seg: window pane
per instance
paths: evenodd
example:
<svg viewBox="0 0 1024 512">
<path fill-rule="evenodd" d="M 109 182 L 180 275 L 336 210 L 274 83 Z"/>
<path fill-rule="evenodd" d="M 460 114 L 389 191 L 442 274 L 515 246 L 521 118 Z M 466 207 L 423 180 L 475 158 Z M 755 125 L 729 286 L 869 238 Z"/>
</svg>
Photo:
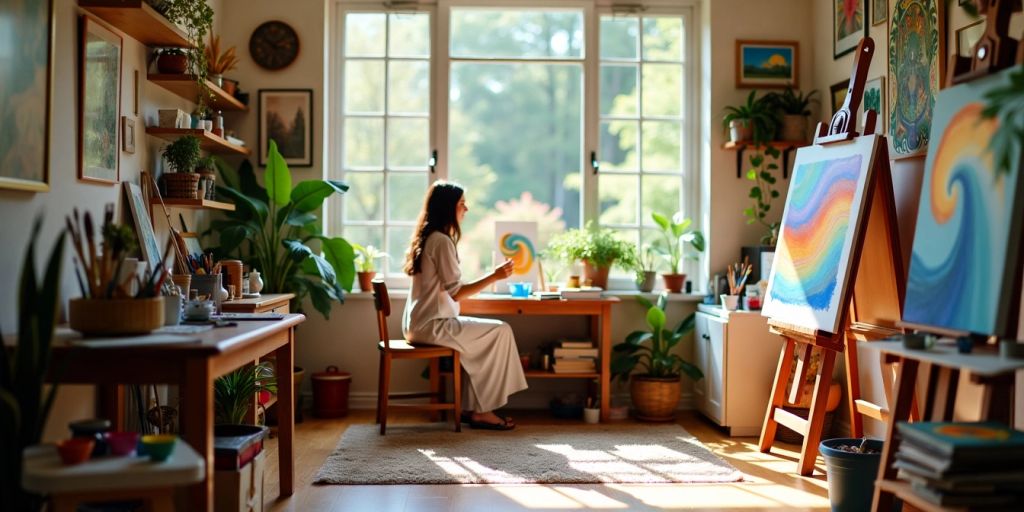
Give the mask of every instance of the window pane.
<svg viewBox="0 0 1024 512">
<path fill-rule="evenodd" d="M 391 61 L 389 65 L 388 88 L 388 113 L 417 114 L 427 115 L 429 111 L 430 89 L 429 61 Z M 382 86 L 377 90 L 383 90 Z"/>
<path fill-rule="evenodd" d="M 682 100 L 682 66 L 673 64 L 643 64 L 642 68 L 643 78 L 643 116 L 682 116 L 681 104 Z"/>
<path fill-rule="evenodd" d="M 656 212 L 671 217 L 675 212 L 680 210 L 681 205 L 680 201 L 682 180 L 682 176 L 645 175 L 642 178 L 642 211 L 641 215 L 645 223 L 651 223 L 651 212 Z"/>
<path fill-rule="evenodd" d="M 414 227 L 398 226 L 400 227 L 388 227 L 388 245 L 387 252 L 389 256 L 388 268 L 388 272 L 394 274 L 401 273 L 405 258 L 405 254 L 410 245 L 410 241 Z"/>
<path fill-rule="evenodd" d="M 426 173 L 393 173 L 388 173 L 388 200 L 389 204 L 388 211 L 388 217 L 390 221 L 415 221 L 422 206 L 428 182 Z"/>
<path fill-rule="evenodd" d="M 612 121 L 610 122 L 602 122 L 600 126 L 600 164 L 602 169 L 638 171 L 637 155 L 637 144 L 639 123 L 634 121 Z"/>
<path fill-rule="evenodd" d="M 382 113 L 384 109 L 384 61 L 347 61 L 345 67 L 344 85 L 345 89 L 345 103 L 344 108 L 346 113 Z"/>
<path fill-rule="evenodd" d="M 344 176 L 350 187 L 349 191 L 343 196 L 345 217 L 345 221 L 359 221 L 382 220 L 381 202 L 383 198 L 383 174 L 375 172 L 366 173 L 356 172 L 349 172 Z"/>
<path fill-rule="evenodd" d="M 377 118 L 346 118 L 345 123 L 345 132 L 344 165 L 346 169 L 359 168 L 383 168 L 383 119 Z"/>
<path fill-rule="evenodd" d="M 580 58 L 583 54 L 583 17 L 580 11 L 505 10 L 456 8 L 451 10 L 451 57 L 472 57 L 495 58 L 509 57 L 528 58 Z"/>
<path fill-rule="evenodd" d="M 600 113 L 604 116 L 634 116 L 638 113 L 637 99 L 637 67 L 633 65 L 601 65 L 600 102 Z"/>
<path fill-rule="evenodd" d="M 677 17 L 659 17 L 655 18 L 645 17 L 643 21 L 643 35 L 642 39 L 643 51 L 643 59 L 650 60 L 682 61 L 683 49 L 683 32 L 682 19 Z"/>
<path fill-rule="evenodd" d="M 393 57 L 429 57 L 430 51 L 429 14 L 398 13 L 390 14 L 389 41 L 389 55 Z"/>
<path fill-rule="evenodd" d="M 353 226 L 349 225 L 344 227 L 343 234 L 344 238 L 351 243 L 355 243 L 365 246 L 371 245 L 379 249 L 383 250 L 383 228 L 379 226 Z M 377 269 L 380 270 L 380 265 Z"/>
<path fill-rule="evenodd" d="M 599 176 L 599 203 L 600 209 L 599 224 L 604 225 L 617 224 L 638 225 L 637 212 L 637 200 L 638 182 L 636 176 L 628 176 L 604 174 Z"/>
<path fill-rule="evenodd" d="M 645 171 L 664 171 L 681 172 L 680 148 L 681 122 L 657 121 L 644 121 L 642 125 L 642 166 Z"/>
<path fill-rule="evenodd" d="M 380 57 L 385 55 L 385 13 L 350 13 L 346 15 L 345 32 L 345 56 L 367 56 Z"/>
<path fill-rule="evenodd" d="M 612 17 L 602 16 L 600 24 L 600 58 L 605 59 L 638 59 L 638 46 L 639 18 Z"/>
<path fill-rule="evenodd" d="M 388 118 L 388 169 L 403 168 L 427 169 L 429 154 L 429 121 L 425 118 Z"/>
</svg>

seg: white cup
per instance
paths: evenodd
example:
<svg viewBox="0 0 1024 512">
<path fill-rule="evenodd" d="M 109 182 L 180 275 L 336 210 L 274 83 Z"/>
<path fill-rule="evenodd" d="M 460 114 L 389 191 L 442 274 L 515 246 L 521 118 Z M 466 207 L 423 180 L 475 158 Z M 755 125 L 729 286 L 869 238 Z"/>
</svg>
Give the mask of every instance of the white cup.
<svg viewBox="0 0 1024 512">
<path fill-rule="evenodd" d="M 584 422 L 588 424 L 595 424 L 599 423 L 600 417 L 600 408 L 584 408 L 583 411 Z"/>
<path fill-rule="evenodd" d="M 722 294 L 720 297 L 723 308 L 730 311 L 734 311 L 737 310 L 739 297 L 737 295 L 733 295 Z"/>
</svg>

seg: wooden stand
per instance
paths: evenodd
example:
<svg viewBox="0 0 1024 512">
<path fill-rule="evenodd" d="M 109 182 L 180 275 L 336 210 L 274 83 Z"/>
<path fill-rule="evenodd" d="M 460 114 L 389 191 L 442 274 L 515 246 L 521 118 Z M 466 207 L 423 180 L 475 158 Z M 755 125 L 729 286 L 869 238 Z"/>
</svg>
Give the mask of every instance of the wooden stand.
<svg viewBox="0 0 1024 512">
<path fill-rule="evenodd" d="M 785 338 L 759 442 L 761 452 L 769 452 L 773 444 L 777 427 L 781 423 L 804 437 L 797 469 L 801 475 L 810 475 L 813 471 L 821 436 L 827 398 L 837 355 L 843 352 L 847 370 L 848 405 L 853 438 L 862 436 L 862 414 L 885 421 L 887 409 L 860 399 L 856 341 L 882 338 L 897 332 L 893 327 L 895 319 L 900 318 L 902 298 L 904 294 L 903 269 L 896 221 L 893 189 L 887 146 L 883 137 L 879 143 L 870 180 L 866 183 L 865 216 L 853 229 L 857 230 L 849 262 L 851 266 L 850 283 L 839 303 L 842 313 L 837 334 L 769 320 L 771 331 Z M 857 137 L 855 113 L 860 103 L 874 45 L 870 38 L 863 38 L 859 45 L 846 101 L 827 126 L 819 124 L 814 144 L 823 145 L 849 141 Z M 822 350 L 821 362 L 816 373 L 808 418 L 804 419 L 783 409 L 789 376 L 798 346 L 802 354 L 794 374 L 790 401 L 797 401 L 804 391 L 810 359 L 815 346 Z M 873 136 L 876 113 L 867 111 L 865 136 Z"/>
</svg>

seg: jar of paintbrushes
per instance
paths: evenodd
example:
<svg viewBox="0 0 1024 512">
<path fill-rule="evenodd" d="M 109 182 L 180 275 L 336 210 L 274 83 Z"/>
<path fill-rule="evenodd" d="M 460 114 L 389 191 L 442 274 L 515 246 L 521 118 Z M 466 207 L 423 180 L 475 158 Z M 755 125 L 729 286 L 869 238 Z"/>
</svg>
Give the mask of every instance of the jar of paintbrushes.
<svg viewBox="0 0 1024 512">
<path fill-rule="evenodd" d="M 744 262 L 731 264 L 727 270 L 727 279 L 729 287 L 729 294 L 720 294 L 720 298 L 723 309 L 734 311 L 738 309 L 739 299 L 740 294 L 744 289 L 746 281 L 752 270 L 752 266 L 749 262 L 749 260 L 745 258 Z"/>
</svg>

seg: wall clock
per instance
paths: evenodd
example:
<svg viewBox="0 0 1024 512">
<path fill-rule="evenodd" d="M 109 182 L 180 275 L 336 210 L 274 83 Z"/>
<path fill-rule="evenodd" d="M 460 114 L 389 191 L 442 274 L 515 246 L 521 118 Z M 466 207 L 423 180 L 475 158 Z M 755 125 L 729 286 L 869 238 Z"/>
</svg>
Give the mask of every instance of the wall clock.
<svg viewBox="0 0 1024 512">
<path fill-rule="evenodd" d="M 266 69 L 273 70 L 283 69 L 292 63 L 299 53 L 299 39 L 294 29 L 284 22 L 276 21 L 267 21 L 255 29 L 249 41 L 249 51 L 254 61 L 260 66 Z"/>
</svg>

